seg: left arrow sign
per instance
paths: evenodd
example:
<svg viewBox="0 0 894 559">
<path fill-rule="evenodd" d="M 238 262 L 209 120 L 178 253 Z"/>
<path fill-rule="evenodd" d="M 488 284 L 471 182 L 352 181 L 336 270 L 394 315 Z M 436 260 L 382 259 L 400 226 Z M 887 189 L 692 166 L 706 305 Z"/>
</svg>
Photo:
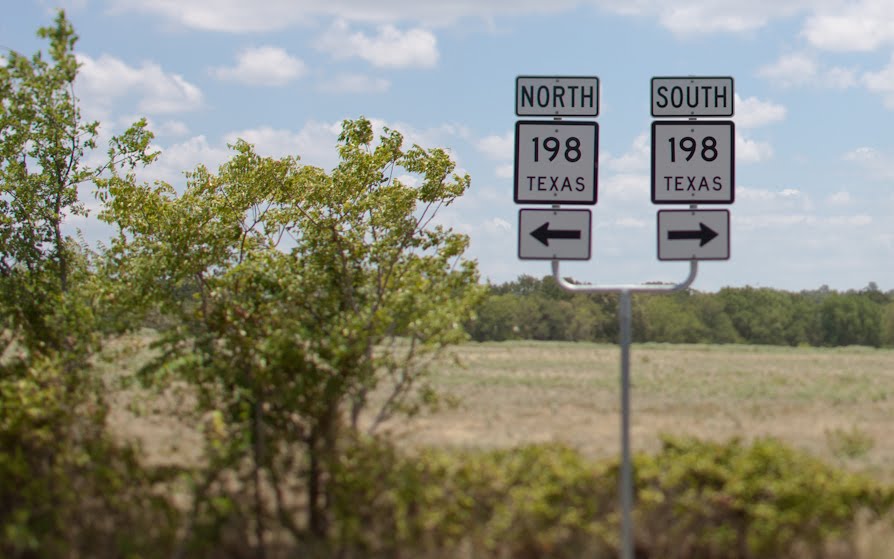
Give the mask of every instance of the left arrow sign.
<svg viewBox="0 0 894 559">
<path fill-rule="evenodd" d="M 549 239 L 581 239 L 581 230 L 573 230 L 549 229 L 549 222 L 546 222 L 529 234 L 539 241 L 545 246 L 549 246 Z"/>
<path fill-rule="evenodd" d="M 538 209 L 524 209 L 519 211 L 518 246 L 518 257 L 523 260 L 589 260 L 591 245 L 591 214 L 590 210 Z"/>
</svg>

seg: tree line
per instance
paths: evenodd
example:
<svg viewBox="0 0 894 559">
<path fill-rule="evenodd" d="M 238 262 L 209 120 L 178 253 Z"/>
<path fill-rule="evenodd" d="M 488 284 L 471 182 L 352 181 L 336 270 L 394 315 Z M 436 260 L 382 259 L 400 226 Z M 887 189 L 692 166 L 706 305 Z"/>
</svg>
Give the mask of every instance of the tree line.
<svg viewBox="0 0 894 559">
<path fill-rule="evenodd" d="M 854 345 L 877 347 L 894 347 L 894 291 L 882 292 L 873 281 L 861 290 L 838 291 L 824 287 L 796 292 L 756 287 L 727 287 L 711 294 L 691 289 L 670 294 L 633 296 L 633 335 L 636 342 L 690 343 L 734 343 L 828 347 Z M 468 333 L 475 341 L 534 340 L 613 342 L 618 340 L 617 294 L 573 294 L 562 289 L 550 275 L 540 279 L 525 275 L 514 281 L 490 285 L 487 297 L 477 308 L 475 318 L 466 324 Z"/>
</svg>

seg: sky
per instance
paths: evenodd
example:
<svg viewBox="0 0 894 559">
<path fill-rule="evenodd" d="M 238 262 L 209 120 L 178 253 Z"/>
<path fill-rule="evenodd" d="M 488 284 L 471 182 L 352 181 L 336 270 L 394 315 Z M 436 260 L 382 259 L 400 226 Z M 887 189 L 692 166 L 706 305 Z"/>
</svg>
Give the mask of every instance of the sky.
<svg viewBox="0 0 894 559">
<path fill-rule="evenodd" d="M 469 257 L 477 260 L 483 280 L 501 284 L 524 274 L 540 277 L 550 274 L 550 262 L 518 260 L 518 223 L 521 206 L 512 202 L 516 76 L 598 76 L 600 81 L 598 202 L 593 209 L 592 260 L 562 263 L 562 274 L 584 283 L 603 284 L 681 281 L 688 273 L 688 263 L 657 261 L 656 212 L 668 208 L 650 202 L 650 79 L 655 76 L 732 76 L 735 86 L 736 201 L 730 207 L 731 259 L 701 263 L 693 288 L 704 291 L 744 285 L 785 289 L 861 289 L 873 281 L 883 290 L 894 289 L 894 15 L 892 0 L 377 0 L 15 0 L 0 19 L 0 46 L 29 54 L 46 45 L 34 35 L 38 27 L 51 24 L 56 9 L 63 7 L 80 37 L 76 50 L 81 66 L 76 86 L 84 118 L 101 121 L 103 139 L 123 130 L 140 116 L 148 118 L 161 157 L 142 177 L 184 187 L 184 173 L 200 163 L 214 169 L 231 155 L 227 145 L 242 137 L 268 156 L 300 155 L 302 163 L 330 169 L 337 164 L 336 143 L 342 120 L 363 117 L 403 133 L 408 143 L 449 149 L 459 172 L 472 176 L 470 192 L 439 215 L 438 222 L 470 236 Z M 109 231 L 93 218 L 69 220 L 68 228 L 81 230 L 90 241 L 101 240 Z M 99 207 L 88 188 L 81 197 L 94 212 Z"/>
</svg>

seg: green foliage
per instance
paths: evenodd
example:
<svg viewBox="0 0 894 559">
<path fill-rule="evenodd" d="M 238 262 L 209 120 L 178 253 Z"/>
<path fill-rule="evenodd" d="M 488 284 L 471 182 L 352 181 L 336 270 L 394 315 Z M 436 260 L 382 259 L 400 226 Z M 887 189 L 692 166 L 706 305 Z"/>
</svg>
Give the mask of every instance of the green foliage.
<svg viewBox="0 0 894 559">
<path fill-rule="evenodd" d="M 341 557 L 454 557 L 460 555 L 500 558 L 618 556 L 617 462 L 594 464 L 565 446 L 550 444 L 487 452 L 426 449 L 404 455 L 382 440 L 358 440 L 350 447 L 336 475 L 335 514 Z M 769 438 L 746 445 L 735 439 L 724 444 L 666 437 L 661 453 L 635 457 L 636 487 L 635 531 L 637 552 L 645 557 L 743 559 L 762 557 L 823 557 L 832 542 L 848 548 L 854 557 L 853 530 L 859 511 L 869 511 L 877 517 L 891 511 L 894 495 L 867 478 L 837 470 Z"/>
<path fill-rule="evenodd" d="M 144 131 L 145 122 L 139 122 L 124 136 L 113 139 L 108 162 L 95 168 L 84 165 L 83 158 L 96 147 L 97 122 L 83 123 L 73 88 L 78 66 L 73 50 L 78 36 L 60 10 L 52 27 L 41 28 L 37 35 L 49 41 L 49 61 L 41 51 L 29 57 L 10 51 L 5 65 L 0 65 L 0 234 L 0 311 L 4 326 L 32 353 L 62 352 L 68 360 L 82 358 L 89 350 L 94 297 L 83 289 L 85 253 L 80 246 L 61 232 L 65 215 L 86 215 L 86 210 L 78 198 L 78 187 L 95 179 L 111 165 L 134 165 L 151 161 L 154 156 L 147 152 L 150 135 Z"/>
<path fill-rule="evenodd" d="M 376 143 L 369 120 L 345 121 L 338 145 L 341 162 L 331 173 L 301 164 L 294 158 L 261 158 L 247 142 L 236 142 L 233 157 L 214 174 L 202 166 L 188 174 L 187 186 L 179 196 L 169 184 L 139 185 L 117 174 L 102 183 L 103 218 L 120 229 L 109 250 L 110 272 L 121 288 L 114 296 L 128 311 L 151 310 L 171 317 L 160 344 L 163 352 L 146 378 L 165 383 L 172 374 L 190 383 L 198 393 L 199 412 L 217 412 L 227 436 L 208 441 L 211 466 L 253 485 L 255 536 L 263 549 L 264 519 L 271 514 L 261 495 L 267 483 L 279 494 L 291 478 L 305 479 L 309 530 L 318 540 L 327 538 L 330 471 L 339 456 L 338 441 L 345 431 L 357 429 L 370 392 L 382 386 L 389 392 L 383 404 L 370 414 L 373 426 L 397 413 L 412 412 L 433 400 L 425 379 L 428 364 L 450 345 L 466 339 L 461 326 L 482 294 L 475 264 L 462 258 L 469 239 L 430 222 L 439 208 L 450 204 L 469 188 L 470 177 L 453 175 L 454 165 L 445 151 L 414 146 L 405 150 L 401 134 L 387 129 Z M 301 539 L 303 531 L 282 520 L 304 512 L 277 499 L 275 520 Z M 417 187 L 393 178 L 406 174 L 419 178 Z M 303 449 L 300 461 L 293 458 L 297 447 Z"/>
<path fill-rule="evenodd" d="M 831 294 L 823 300 L 820 310 L 820 320 L 824 334 L 823 345 L 839 346 L 860 344 L 877 347 L 881 345 L 882 329 L 882 307 L 875 303 L 867 296 L 859 294 Z"/>
<path fill-rule="evenodd" d="M 745 343 L 775 345 L 811 345 L 818 346 L 863 345 L 876 347 L 894 345 L 894 316 L 888 296 L 871 283 L 866 289 L 856 292 L 839 293 L 826 289 L 793 293 L 764 288 L 725 288 L 716 293 L 701 293 L 691 290 L 669 294 L 636 296 L 633 308 L 633 332 L 635 341 L 673 343 Z M 568 341 L 613 342 L 617 340 L 617 296 L 572 294 L 561 290 L 550 275 L 540 280 L 524 275 L 516 281 L 490 287 L 490 294 L 477 310 L 475 319 L 467 323 L 466 328 L 475 341 L 498 341 L 510 339 L 524 339 Z"/>
<path fill-rule="evenodd" d="M 154 472 L 142 468 L 133 449 L 113 442 L 105 431 L 105 405 L 98 396 L 103 388 L 98 385 L 74 385 L 57 360 L 40 359 L 32 364 L 17 360 L 0 365 L 0 480 L 0 554 L 4 557 L 77 557 L 166 556 L 172 549 L 178 516 L 166 497 L 155 493 L 156 483 L 169 481 L 163 471 Z"/>
<path fill-rule="evenodd" d="M 335 497 L 335 515 L 342 557 L 456 557 L 462 549 L 476 557 L 576 557 L 610 549 L 606 515 L 616 495 L 616 488 L 604 484 L 593 467 L 576 452 L 561 445 L 543 445 L 491 452 L 454 452 L 427 448 L 413 455 L 401 454 L 385 441 L 377 440 L 355 441 L 338 472 Z"/>
<path fill-rule="evenodd" d="M 825 547 L 832 539 L 847 542 L 858 512 L 867 509 L 877 515 L 889 511 L 894 501 L 894 494 L 867 478 L 837 470 L 802 452 L 792 449 L 773 439 L 760 439 L 747 446 L 737 439 L 724 444 L 677 438 L 665 438 L 663 451 L 654 457 L 640 456 L 636 462 L 636 483 L 640 501 L 638 515 L 643 533 L 652 535 L 648 546 L 651 556 L 673 558 L 696 557 L 738 558 L 795 556 L 806 549 L 810 557 L 823 557 Z"/>
<path fill-rule="evenodd" d="M 152 160 L 146 151 L 150 137 L 139 122 L 128 135 L 114 139 L 107 164 L 93 169 L 82 162 L 95 145 L 98 123 L 82 123 L 73 89 L 78 67 L 73 50 L 77 36 L 61 11 L 52 27 L 40 28 L 37 35 L 49 41 L 49 60 L 42 51 L 28 57 L 12 51 L 0 67 L 0 333 L 0 535 L 0 555 L 7 557 L 111 557 L 165 554 L 174 535 L 174 512 L 166 498 L 153 494 L 158 477 L 141 467 L 132 448 L 113 442 L 106 430 L 105 386 L 92 374 L 88 358 L 98 346 L 97 315 L 101 313 L 104 287 L 94 272 L 98 263 L 87 249 L 61 231 L 65 216 L 87 213 L 78 198 L 78 187 L 97 178 L 109 165 L 132 165 Z"/>
</svg>

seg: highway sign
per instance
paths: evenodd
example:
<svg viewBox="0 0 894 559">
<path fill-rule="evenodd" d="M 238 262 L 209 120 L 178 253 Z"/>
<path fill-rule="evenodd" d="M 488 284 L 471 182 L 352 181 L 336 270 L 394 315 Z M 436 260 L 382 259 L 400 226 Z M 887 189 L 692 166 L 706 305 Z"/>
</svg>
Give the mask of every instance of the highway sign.
<svg viewBox="0 0 894 559">
<path fill-rule="evenodd" d="M 657 216 L 658 246 L 658 260 L 728 260 L 730 256 L 730 215 L 728 210 L 661 210 Z"/>
<path fill-rule="evenodd" d="M 516 80 L 516 116 L 582 117 L 594 117 L 598 115 L 599 105 L 599 77 L 593 76 L 518 76 Z"/>
<path fill-rule="evenodd" d="M 514 201 L 519 204 L 595 204 L 597 200 L 597 175 L 598 125 L 594 122 L 517 121 L 515 133 Z"/>
<path fill-rule="evenodd" d="M 735 198 L 734 163 L 735 134 L 733 121 L 652 121 L 652 155 L 651 170 L 652 202 L 656 204 L 732 204 Z"/>
<path fill-rule="evenodd" d="M 733 77 L 653 77 L 651 81 L 651 113 L 653 117 L 732 117 L 734 105 Z"/>
<path fill-rule="evenodd" d="M 527 209 L 521 209 L 519 213 L 519 226 L 518 255 L 519 259 L 546 260 L 589 260 L 591 256 L 591 210 Z"/>
</svg>

